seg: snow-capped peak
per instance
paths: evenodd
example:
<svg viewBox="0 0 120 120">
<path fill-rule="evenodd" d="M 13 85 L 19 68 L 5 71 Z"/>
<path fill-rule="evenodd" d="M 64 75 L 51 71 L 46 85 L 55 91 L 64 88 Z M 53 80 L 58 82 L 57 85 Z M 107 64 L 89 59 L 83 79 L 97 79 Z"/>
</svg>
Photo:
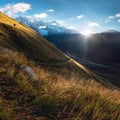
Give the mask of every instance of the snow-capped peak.
<svg viewBox="0 0 120 120">
<path fill-rule="evenodd" d="M 21 23 L 33 29 L 39 33 L 44 36 L 52 34 L 67 33 L 67 34 L 70 33 L 68 34 L 75 33 L 77 32 L 73 30 L 67 28 L 62 25 L 63 21 L 53 21 L 49 22 L 39 21 L 32 20 L 31 18 L 23 17 L 17 17 L 16 20 Z"/>
</svg>

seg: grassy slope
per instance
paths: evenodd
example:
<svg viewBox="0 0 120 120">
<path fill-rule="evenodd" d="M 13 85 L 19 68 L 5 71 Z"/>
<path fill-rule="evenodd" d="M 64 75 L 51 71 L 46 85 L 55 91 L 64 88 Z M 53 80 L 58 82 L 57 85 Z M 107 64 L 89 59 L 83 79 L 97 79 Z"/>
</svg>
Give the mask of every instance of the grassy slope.
<svg viewBox="0 0 120 120">
<path fill-rule="evenodd" d="M 1 85 L 0 92 L 0 119 L 3 120 L 17 120 L 120 120 L 120 91 L 116 89 L 108 89 L 97 83 L 91 79 L 87 81 L 81 79 L 77 81 L 75 77 L 71 77 L 71 79 L 67 80 L 61 76 L 57 74 L 47 71 L 39 67 L 32 61 L 30 61 L 24 56 L 21 53 L 13 52 L 7 49 L 0 49 L 0 87 Z M 37 85 L 37 88 L 31 83 L 29 78 L 24 74 L 21 69 L 17 70 L 18 65 L 26 66 L 30 66 L 34 71 L 40 80 L 40 84 Z"/>
<path fill-rule="evenodd" d="M 85 67 L 81 65 L 79 66 L 76 64 L 75 64 L 74 60 L 73 60 L 69 58 L 61 52 L 46 40 L 31 29 L 27 27 L 22 25 L 14 20 L 5 15 L 1 13 L 0 14 L 0 45 L 4 47 L 9 48 L 13 50 L 18 50 L 24 52 L 25 55 L 30 58 L 34 59 L 34 60 L 39 62 L 39 64 L 45 67 L 50 68 L 50 70 L 55 71 L 53 72 L 58 71 L 63 74 L 63 73 L 66 74 L 66 70 L 68 73 L 68 70 L 70 75 L 73 71 L 84 77 L 89 77 L 90 75 L 88 74 L 89 72 Z"/>
<path fill-rule="evenodd" d="M 0 45 L 4 47 L 11 48 L 7 49 L 0 48 L 0 87 L 0 120 L 15 120 L 46 120 L 44 119 L 51 120 L 84 120 L 119 120 L 120 116 L 120 93 L 117 89 L 115 90 L 111 88 L 111 90 L 103 87 L 102 85 L 97 83 L 93 80 L 85 81 L 85 76 L 89 76 L 89 71 L 84 67 L 73 60 L 67 57 L 41 37 L 35 32 L 31 29 L 27 28 L 6 16 L 0 13 Z M 43 64 L 47 65 L 51 68 L 57 71 L 59 69 L 64 72 L 68 74 L 68 70 L 71 76 L 69 76 L 69 80 L 58 74 L 54 72 L 49 72 L 44 69 L 39 67 L 33 62 L 28 60 L 25 56 L 20 53 L 16 52 L 12 52 L 10 49 L 24 52 L 26 56 L 38 61 Z M 29 78 L 20 70 L 16 67 L 20 65 L 23 66 L 30 66 L 35 72 L 39 78 L 41 82 L 40 84 L 37 84 L 37 88 L 31 83 Z M 79 78 L 79 79 L 71 75 L 74 70 L 80 73 L 84 78 Z M 16 24 L 16 26 L 13 25 Z"/>
<path fill-rule="evenodd" d="M 33 53 L 36 52 L 38 56 L 38 54 L 44 55 L 44 56 L 52 59 L 53 58 L 59 59 L 64 58 L 63 54 L 54 47 L 49 43 L 42 37 L 40 36 L 34 31 L 33 30 L 22 25 L 1 13 L 0 14 L 0 25 L 1 29 L 0 30 L 1 34 L 3 34 L 3 37 L 1 37 L 1 42 L 9 44 L 10 46 L 12 45 L 16 45 L 12 47 L 15 48 L 15 47 L 19 49 L 21 48 L 22 50 L 24 47 L 24 52 L 26 49 L 28 53 L 30 49 Z M 53 54 L 53 50 L 54 52 L 54 57 Z M 13 25 L 15 24 L 16 26 Z"/>
</svg>

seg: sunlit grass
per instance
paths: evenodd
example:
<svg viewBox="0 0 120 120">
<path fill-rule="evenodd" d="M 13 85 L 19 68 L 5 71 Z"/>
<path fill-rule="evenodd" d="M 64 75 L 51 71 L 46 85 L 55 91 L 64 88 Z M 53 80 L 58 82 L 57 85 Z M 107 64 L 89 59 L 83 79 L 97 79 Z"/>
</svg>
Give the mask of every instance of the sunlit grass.
<svg viewBox="0 0 120 120">
<path fill-rule="evenodd" d="M 25 30 L 27 32 L 31 32 L 29 33 L 34 34 L 35 30 L 33 33 L 33 30 L 27 27 L 22 25 L 14 20 L 5 15 L 0 12 L 0 22 L 7 24 L 11 26 L 16 27 L 19 29 Z"/>
<path fill-rule="evenodd" d="M 26 51 L 28 56 L 29 53 L 29 56 L 35 59 L 44 61 L 46 61 L 42 59 L 42 57 L 46 58 L 46 60 L 56 59 L 57 60 L 64 60 L 66 59 L 65 55 L 64 55 L 50 43 L 42 37 L 43 36 L 38 35 L 38 33 L 31 29 L 19 23 L 5 15 L 0 12 L 0 42 L 1 46 L 9 47 L 9 49 L 12 45 L 12 48 L 16 48 L 18 50 L 22 49 L 25 53 Z M 31 50 L 32 52 L 29 51 Z M 53 54 L 54 52 L 54 56 Z"/>
<path fill-rule="evenodd" d="M 13 52 L 7 49 L 1 49 L 0 56 L 0 84 L 6 88 L 1 90 L 2 94 L 8 95 L 7 98 L 3 97 L 0 93 L 1 100 L 0 104 L 2 108 L 2 113 L 0 113 L 0 118 L 11 119 L 18 120 L 22 119 L 26 120 L 29 114 L 29 118 L 33 119 L 37 118 L 41 118 L 41 115 L 44 119 L 57 120 L 111 120 L 119 120 L 120 118 L 120 93 L 118 89 L 111 88 L 111 89 L 103 87 L 100 83 L 98 83 L 91 79 L 88 79 L 87 81 L 82 78 L 77 79 L 73 76 L 69 77 L 69 79 L 64 78 L 64 76 L 59 75 L 56 73 L 50 72 L 38 66 L 32 61 L 30 61 L 23 55 L 21 53 Z M 40 83 L 38 88 L 36 88 L 31 84 L 29 79 L 23 74 L 22 70 L 17 71 L 16 67 L 17 65 L 24 66 L 29 66 L 33 69 L 40 80 Z M 2 85 L 3 80 L 6 84 Z"/>
</svg>

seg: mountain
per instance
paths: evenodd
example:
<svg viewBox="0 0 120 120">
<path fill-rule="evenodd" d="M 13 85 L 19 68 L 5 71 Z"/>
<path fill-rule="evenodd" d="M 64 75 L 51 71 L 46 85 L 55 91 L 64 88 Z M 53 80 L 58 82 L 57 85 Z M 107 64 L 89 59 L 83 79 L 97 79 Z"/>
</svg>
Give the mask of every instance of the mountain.
<svg viewBox="0 0 120 120">
<path fill-rule="evenodd" d="M 88 51 L 87 49 L 87 53 L 86 57 L 90 60 L 94 62 L 105 64 L 107 64 L 120 63 L 120 32 L 115 32 L 115 31 L 113 32 L 103 33 L 99 34 L 95 34 L 88 38 L 87 47 Z"/>
<path fill-rule="evenodd" d="M 80 34 L 55 34 L 53 35 L 45 36 L 46 40 L 47 39 L 52 43 L 58 48 L 65 53 L 72 57 L 73 55 L 73 57 L 77 56 L 75 57 L 80 57 L 80 58 L 85 56 L 85 51 L 86 47 L 85 49 L 86 44 L 84 38 L 84 36 Z"/>
<path fill-rule="evenodd" d="M 78 58 L 81 58 L 86 59 L 93 62 L 103 64 L 107 64 L 118 63 L 120 62 L 119 51 L 119 44 L 120 32 L 111 29 L 98 34 L 94 34 L 87 38 L 80 34 L 77 34 L 77 32 L 72 30 L 70 30 L 62 26 L 57 22 L 56 21 L 48 22 L 38 21 L 34 21 L 29 18 L 23 17 L 19 17 L 15 19 L 25 25 L 33 29 L 39 33 L 40 34 L 44 36 L 57 47 L 65 53 L 69 55 L 70 56 L 74 56 Z"/>
<path fill-rule="evenodd" d="M 72 71 L 73 72 L 76 73 L 76 74 L 88 77 L 90 77 L 89 71 L 83 66 L 81 64 L 81 69 L 80 67 L 76 62 L 67 56 L 65 55 L 50 43 L 36 32 L 33 30 L 19 23 L 12 19 L 1 13 L 0 14 L 0 45 L 1 47 L 8 48 L 14 51 L 19 51 L 23 53 L 29 58 L 37 62 L 43 67 L 47 69 L 51 69 L 51 71 L 55 71 L 60 73 L 62 74 L 66 74 L 65 70 L 66 72 L 67 70 L 70 75 Z M 62 69 L 59 69 L 60 68 Z"/>
<path fill-rule="evenodd" d="M 0 37 L 1 35 L 0 42 L 3 47 L 5 47 L 10 48 L 14 50 L 18 50 L 23 51 L 30 57 L 30 56 L 34 58 L 35 59 L 47 60 L 52 59 L 60 59 L 64 57 L 64 55 L 52 45 L 42 37 L 41 36 L 36 33 L 38 32 L 36 32 L 31 29 L 20 24 L 14 20 L 13 20 L 1 13 L 0 14 Z M 40 56 L 36 56 L 36 54 L 38 55 L 42 55 Z M 53 56 L 53 51 L 55 51 L 54 54 Z"/>
<path fill-rule="evenodd" d="M 119 83 L 120 78 L 119 73 L 120 75 L 120 67 L 119 69 L 120 63 L 120 33 L 115 31 L 113 32 L 109 32 L 94 34 L 91 35 L 86 37 L 80 34 L 66 34 L 56 35 L 58 34 L 46 36 L 45 37 L 58 48 L 69 56 L 71 57 L 81 64 L 82 64 L 98 75 L 107 80 L 118 86 L 120 86 L 120 81 Z"/>
<path fill-rule="evenodd" d="M 21 23 L 33 29 L 43 36 L 48 35 L 55 34 L 70 33 L 68 34 L 73 33 L 77 32 L 74 30 L 69 29 L 61 25 L 59 22 L 55 21 L 48 22 L 40 21 L 33 20 L 29 18 L 23 17 L 17 17 L 16 20 Z"/>
<path fill-rule="evenodd" d="M 119 31 L 111 29 L 107 30 L 102 32 L 103 33 L 119 33 Z"/>
<path fill-rule="evenodd" d="M 114 32 L 116 31 L 107 33 L 107 32 L 96 34 L 94 34 L 88 37 L 86 37 L 80 34 L 63 34 L 59 35 L 55 34 L 53 35 L 45 36 L 47 40 L 48 39 L 51 42 L 61 50 L 66 53 L 70 56 L 72 56 L 85 59 L 96 63 L 103 64 L 108 65 L 106 64 L 120 63 L 120 32 Z"/>
<path fill-rule="evenodd" d="M 118 86 L 120 86 L 119 79 L 120 79 L 119 74 L 120 55 L 120 43 L 119 38 L 120 40 L 120 34 L 118 31 L 112 30 L 108 30 L 101 33 L 95 34 L 90 35 L 92 36 L 86 37 L 81 34 L 72 33 L 55 33 L 53 32 L 50 34 L 45 35 L 46 40 L 47 39 L 58 48 L 63 52 L 74 59 L 81 64 L 85 65 L 87 67 L 92 71 L 103 78 L 104 79 L 109 81 Z M 55 24 L 58 26 L 60 25 L 54 21 L 50 24 Z M 42 27 L 45 28 L 46 25 L 42 23 Z M 114 80 L 115 79 L 117 80 Z"/>
</svg>

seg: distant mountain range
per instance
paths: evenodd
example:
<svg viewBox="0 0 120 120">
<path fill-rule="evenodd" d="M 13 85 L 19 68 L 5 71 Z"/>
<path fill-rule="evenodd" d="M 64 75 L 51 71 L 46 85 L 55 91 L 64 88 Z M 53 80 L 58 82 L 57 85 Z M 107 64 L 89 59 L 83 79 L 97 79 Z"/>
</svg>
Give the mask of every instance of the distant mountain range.
<svg viewBox="0 0 120 120">
<path fill-rule="evenodd" d="M 94 34 L 90 36 L 87 36 L 87 37 L 80 34 L 58 34 L 46 36 L 45 35 L 46 39 L 47 39 L 62 51 L 74 59 L 81 64 L 85 65 L 85 66 L 98 75 L 99 75 L 105 79 L 106 79 L 114 83 L 118 86 L 120 86 L 120 81 L 119 83 L 120 77 L 120 32 L 110 31 L 111 32 L 107 32 L 96 34 Z"/>
<path fill-rule="evenodd" d="M 5 15 L 0 12 L 0 47 L 9 49 L 14 51 L 23 53 L 26 56 L 36 62 L 41 66 L 47 69 L 47 70 L 49 69 L 52 71 L 58 72 L 60 74 L 67 74 L 63 71 L 67 71 L 70 75 L 72 71 L 73 72 L 77 72 L 75 73 L 79 75 L 81 74 L 81 76 L 91 77 L 91 76 L 88 71 L 83 67 L 79 67 L 83 65 L 80 65 L 78 64 L 71 58 L 64 54 L 58 49 L 48 41 L 33 30 L 31 28 L 27 27 L 26 26 L 19 23 Z M 32 23 L 31 25 L 33 26 Z M 60 67 L 61 69 L 58 68 Z"/>
<path fill-rule="evenodd" d="M 57 34 L 46 36 L 46 40 L 47 39 L 51 42 L 61 50 L 70 56 L 76 58 L 82 58 L 96 63 L 105 64 L 120 63 L 120 32 L 115 32 L 115 31 L 113 32 L 107 32 L 96 34 L 94 34 L 88 37 L 86 37 L 80 34 L 67 34 L 57 35 Z"/>
<path fill-rule="evenodd" d="M 68 34 L 74 33 L 78 32 L 77 31 L 70 29 L 67 28 L 63 26 L 58 22 L 56 21 L 46 22 L 39 20 L 41 21 L 38 21 L 34 20 L 34 21 L 26 17 L 17 17 L 16 20 L 21 23 L 33 29 L 43 36 L 54 34 L 61 34 L 66 33 L 66 34 L 70 33 Z"/>
<path fill-rule="evenodd" d="M 44 36 L 52 43 L 58 48 L 71 57 L 77 58 L 81 58 L 97 63 L 103 64 L 120 63 L 120 54 L 119 56 L 120 50 L 120 32 L 111 29 L 106 31 L 101 32 L 103 33 L 94 34 L 88 37 L 83 36 L 82 34 L 78 34 L 77 31 L 72 30 L 68 29 L 63 26 L 62 26 L 56 21 L 49 22 L 37 21 L 33 21 L 28 18 L 24 17 L 19 17 L 15 19 L 25 25 L 33 29 L 39 33 Z"/>
<path fill-rule="evenodd" d="M 102 32 L 103 33 L 119 33 L 119 31 L 111 29 L 107 30 Z"/>
</svg>

